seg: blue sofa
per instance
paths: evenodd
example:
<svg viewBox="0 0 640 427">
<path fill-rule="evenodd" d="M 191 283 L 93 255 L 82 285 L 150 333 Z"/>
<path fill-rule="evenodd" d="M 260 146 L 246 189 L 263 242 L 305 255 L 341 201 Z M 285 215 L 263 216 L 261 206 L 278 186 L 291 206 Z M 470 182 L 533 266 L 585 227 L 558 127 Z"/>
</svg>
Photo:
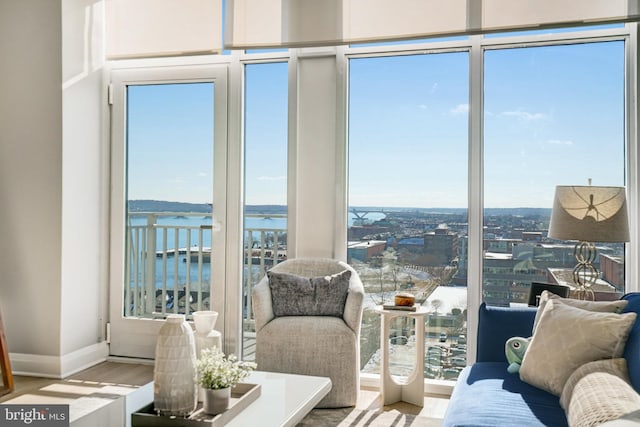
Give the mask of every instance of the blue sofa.
<svg viewBox="0 0 640 427">
<path fill-rule="evenodd" d="M 521 381 L 518 374 L 508 374 L 507 363 L 504 352 L 504 346 L 507 339 L 516 336 L 527 337 L 531 335 L 536 309 L 527 307 L 517 308 L 489 307 L 482 303 L 479 312 L 478 343 L 476 363 L 465 368 L 460 375 L 451 397 L 443 422 L 442 427 L 483 426 L 549 426 L 560 427 L 567 426 L 567 420 L 558 397 Z M 640 316 L 638 316 L 628 338 L 624 354 L 633 389 L 640 392 Z M 633 311 L 640 314 L 640 293 L 632 293 L 621 297 L 629 301 L 625 312 Z"/>
</svg>

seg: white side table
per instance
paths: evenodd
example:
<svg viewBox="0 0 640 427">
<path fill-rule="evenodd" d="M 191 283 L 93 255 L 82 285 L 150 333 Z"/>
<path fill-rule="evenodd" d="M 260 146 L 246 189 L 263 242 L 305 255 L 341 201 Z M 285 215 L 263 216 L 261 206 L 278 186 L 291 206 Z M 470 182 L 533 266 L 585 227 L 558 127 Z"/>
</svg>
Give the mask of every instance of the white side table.
<svg viewBox="0 0 640 427">
<path fill-rule="evenodd" d="M 381 394 L 384 405 L 402 401 L 423 407 L 424 402 L 424 357 L 425 353 L 424 340 L 424 317 L 428 312 L 427 307 L 418 306 L 416 311 L 386 310 L 381 306 L 377 306 L 374 311 L 381 315 L 381 370 L 380 374 L 381 382 Z M 389 371 L 389 349 L 390 345 L 389 338 L 391 320 L 397 317 L 409 317 L 415 319 L 415 351 L 416 361 L 414 370 L 408 377 L 405 383 L 400 384 L 392 377 Z"/>
</svg>

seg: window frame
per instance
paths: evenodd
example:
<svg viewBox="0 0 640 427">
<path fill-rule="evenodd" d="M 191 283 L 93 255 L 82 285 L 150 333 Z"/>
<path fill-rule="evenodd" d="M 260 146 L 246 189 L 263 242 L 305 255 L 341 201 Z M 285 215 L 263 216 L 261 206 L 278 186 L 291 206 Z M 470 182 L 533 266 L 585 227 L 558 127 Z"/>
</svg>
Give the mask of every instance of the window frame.
<svg viewBox="0 0 640 427">
<path fill-rule="evenodd" d="M 122 298 L 125 256 L 124 237 L 125 232 L 127 163 L 126 152 L 127 148 L 126 93 L 128 85 L 171 84 L 214 82 L 218 94 L 214 97 L 214 105 L 215 116 L 214 138 L 215 146 L 225 146 L 217 149 L 213 164 L 216 186 L 216 196 L 225 201 L 215 216 L 214 225 L 228 225 L 228 230 L 222 230 L 213 246 L 224 249 L 225 254 L 230 254 L 234 244 L 231 231 L 236 222 L 234 217 L 229 215 L 233 208 L 227 197 L 234 180 L 233 167 L 234 163 L 232 145 L 228 139 L 229 113 L 229 79 L 225 64 L 185 64 L 181 61 L 171 61 L 172 66 L 153 60 L 122 61 L 110 68 L 110 89 L 112 97 L 110 148 L 111 160 L 110 183 L 110 244 L 109 315 L 110 355 L 148 358 L 153 356 L 153 348 L 157 332 L 164 323 L 164 319 L 150 319 L 121 316 L 122 305 L 118 303 Z M 222 295 L 218 300 L 213 299 L 211 309 L 220 312 L 219 324 L 224 326 L 225 336 L 233 325 L 234 314 L 224 302 L 229 293 L 227 284 L 233 273 L 227 267 L 233 264 L 226 255 L 221 268 L 211 272 L 210 293 Z M 216 184 L 223 181 L 224 185 Z M 117 338 L 115 334 L 123 336 Z"/>
<path fill-rule="evenodd" d="M 469 310 L 468 325 L 468 364 L 474 363 L 477 341 L 477 310 L 482 300 L 483 156 L 483 89 L 484 51 L 495 49 L 621 40 L 625 41 L 625 96 L 626 178 L 631 240 L 625 247 L 626 292 L 638 291 L 640 244 L 638 236 L 640 175 L 638 169 L 640 150 L 638 146 L 638 63 L 638 38 L 637 23 L 627 23 L 624 27 L 537 35 L 517 35 L 492 38 L 475 35 L 466 39 L 377 46 L 358 47 L 354 45 L 319 49 L 291 49 L 287 51 L 260 53 L 246 53 L 242 51 L 231 51 L 229 55 L 116 61 L 108 64 L 105 74 L 117 69 L 148 69 L 156 67 L 226 66 L 228 75 L 227 118 L 227 136 L 228 140 L 227 167 L 230 175 L 226 193 L 238 195 L 227 207 L 228 230 L 226 250 L 237 254 L 241 261 L 243 236 L 243 119 L 244 64 L 288 61 L 288 122 L 287 201 L 289 208 L 287 231 L 289 239 L 288 250 L 295 255 L 296 233 L 299 226 L 296 216 L 296 182 L 305 167 L 304 163 L 297 164 L 298 76 L 298 56 L 333 56 L 336 61 L 336 133 L 335 142 L 337 175 L 331 183 L 337 207 L 347 206 L 348 188 L 347 151 L 348 147 L 347 110 L 349 58 L 469 51 L 469 79 L 468 220 L 469 224 L 467 305 Z M 239 354 L 242 344 L 242 286 L 231 286 L 242 281 L 242 263 L 233 264 L 230 259 L 226 265 L 224 313 L 227 317 L 224 333 L 226 351 Z M 335 213 L 335 233 L 332 250 L 336 257 L 346 261 L 347 226 L 348 216 L 345 210 Z M 118 255 L 112 252 L 111 263 L 119 261 Z M 370 385 L 379 385 L 375 376 Z"/>
<path fill-rule="evenodd" d="M 640 264 L 637 260 L 639 253 L 638 224 L 638 191 L 640 184 L 638 169 L 639 154 L 637 128 L 638 107 L 636 101 L 638 90 L 637 82 L 638 76 L 638 32 L 636 23 L 627 23 L 623 27 L 548 34 L 503 36 L 498 38 L 487 38 L 481 35 L 472 35 L 468 39 L 440 42 L 364 47 L 345 46 L 340 57 L 347 71 L 349 59 L 358 58 L 469 51 L 469 121 L 468 218 L 468 274 L 467 278 L 468 336 L 467 364 L 474 364 L 477 345 L 478 309 L 482 301 L 484 178 L 484 55 L 486 51 L 530 47 L 552 46 L 614 41 L 623 41 L 625 46 L 625 74 L 624 78 L 625 118 L 625 182 L 628 200 L 631 241 L 625 245 L 625 292 L 639 291 L 637 282 Z M 348 72 L 343 83 L 345 100 L 348 96 Z M 345 135 L 349 134 L 345 124 Z M 348 141 L 345 145 L 345 153 L 348 146 Z M 345 182 L 344 190 L 348 193 Z"/>
</svg>

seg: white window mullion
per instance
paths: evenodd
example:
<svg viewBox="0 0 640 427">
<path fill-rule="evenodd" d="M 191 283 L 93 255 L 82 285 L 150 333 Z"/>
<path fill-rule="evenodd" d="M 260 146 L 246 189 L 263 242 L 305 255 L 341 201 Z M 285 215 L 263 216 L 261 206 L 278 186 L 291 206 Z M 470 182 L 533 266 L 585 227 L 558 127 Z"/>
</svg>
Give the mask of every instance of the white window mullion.
<svg viewBox="0 0 640 427">
<path fill-rule="evenodd" d="M 342 46 L 337 49 L 336 61 L 337 65 L 336 86 L 336 164 L 335 199 L 336 212 L 334 246 L 334 258 L 347 262 L 347 251 L 348 209 L 348 161 L 347 134 L 348 112 L 348 60 L 345 55 L 345 50 Z"/>
<path fill-rule="evenodd" d="M 467 361 L 471 365 L 475 360 L 477 341 L 478 308 L 482 300 L 482 294 L 483 204 L 483 67 L 483 52 L 481 44 L 481 36 L 473 36 L 470 54 L 469 76 L 470 80 L 469 89 L 469 177 L 468 190 L 469 194 L 468 221 L 468 266 L 467 289 L 467 305 L 468 309 L 467 332 L 469 336 L 468 344 Z"/>
<path fill-rule="evenodd" d="M 627 168 L 626 176 L 627 198 L 629 213 L 629 222 L 631 241 L 626 245 L 625 264 L 625 292 L 636 292 L 640 290 L 638 283 L 640 276 L 638 258 L 640 251 L 639 219 L 637 214 L 639 207 L 640 176 L 638 169 L 640 152 L 638 148 L 639 130 L 637 122 L 638 118 L 638 97 L 640 96 L 638 83 L 640 69 L 637 62 L 639 57 L 637 51 L 639 43 L 638 23 L 628 23 L 627 27 L 630 33 L 625 45 L 626 57 L 625 90 L 626 114 L 626 136 L 627 152 L 626 156 Z"/>
<path fill-rule="evenodd" d="M 224 287 L 224 292 L 226 299 L 223 309 L 227 320 L 224 332 L 224 350 L 226 354 L 235 354 L 240 358 L 242 346 L 242 307 L 243 259 L 244 255 L 243 246 L 243 224 L 244 220 L 243 209 L 244 192 L 243 187 L 244 168 L 243 155 L 244 139 L 242 121 L 243 101 L 243 65 L 239 62 L 240 52 L 234 52 L 229 68 L 229 82 L 227 112 L 228 137 L 226 164 L 227 168 L 227 186 L 226 201 L 227 211 L 225 233 L 226 231 L 226 275 Z"/>
</svg>

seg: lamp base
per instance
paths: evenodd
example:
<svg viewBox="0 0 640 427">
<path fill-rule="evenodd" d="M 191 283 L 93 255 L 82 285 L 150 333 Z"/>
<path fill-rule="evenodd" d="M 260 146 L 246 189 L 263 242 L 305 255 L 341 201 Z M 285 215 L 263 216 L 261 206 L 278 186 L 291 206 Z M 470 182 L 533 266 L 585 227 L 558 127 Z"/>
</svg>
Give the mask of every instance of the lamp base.
<svg viewBox="0 0 640 427">
<path fill-rule="evenodd" d="M 580 241 L 574 246 L 574 253 L 577 263 L 573 270 L 573 279 L 575 286 L 574 293 L 577 299 L 584 300 L 595 300 L 595 295 L 591 287 L 596 281 L 599 274 L 597 269 L 593 264 L 597 254 L 597 250 L 594 244 L 590 242 Z"/>
<path fill-rule="evenodd" d="M 577 287 L 573 290 L 572 290 L 570 294 L 574 299 L 590 301 L 594 301 L 595 299 L 595 294 L 593 290 L 589 287 Z"/>
</svg>

